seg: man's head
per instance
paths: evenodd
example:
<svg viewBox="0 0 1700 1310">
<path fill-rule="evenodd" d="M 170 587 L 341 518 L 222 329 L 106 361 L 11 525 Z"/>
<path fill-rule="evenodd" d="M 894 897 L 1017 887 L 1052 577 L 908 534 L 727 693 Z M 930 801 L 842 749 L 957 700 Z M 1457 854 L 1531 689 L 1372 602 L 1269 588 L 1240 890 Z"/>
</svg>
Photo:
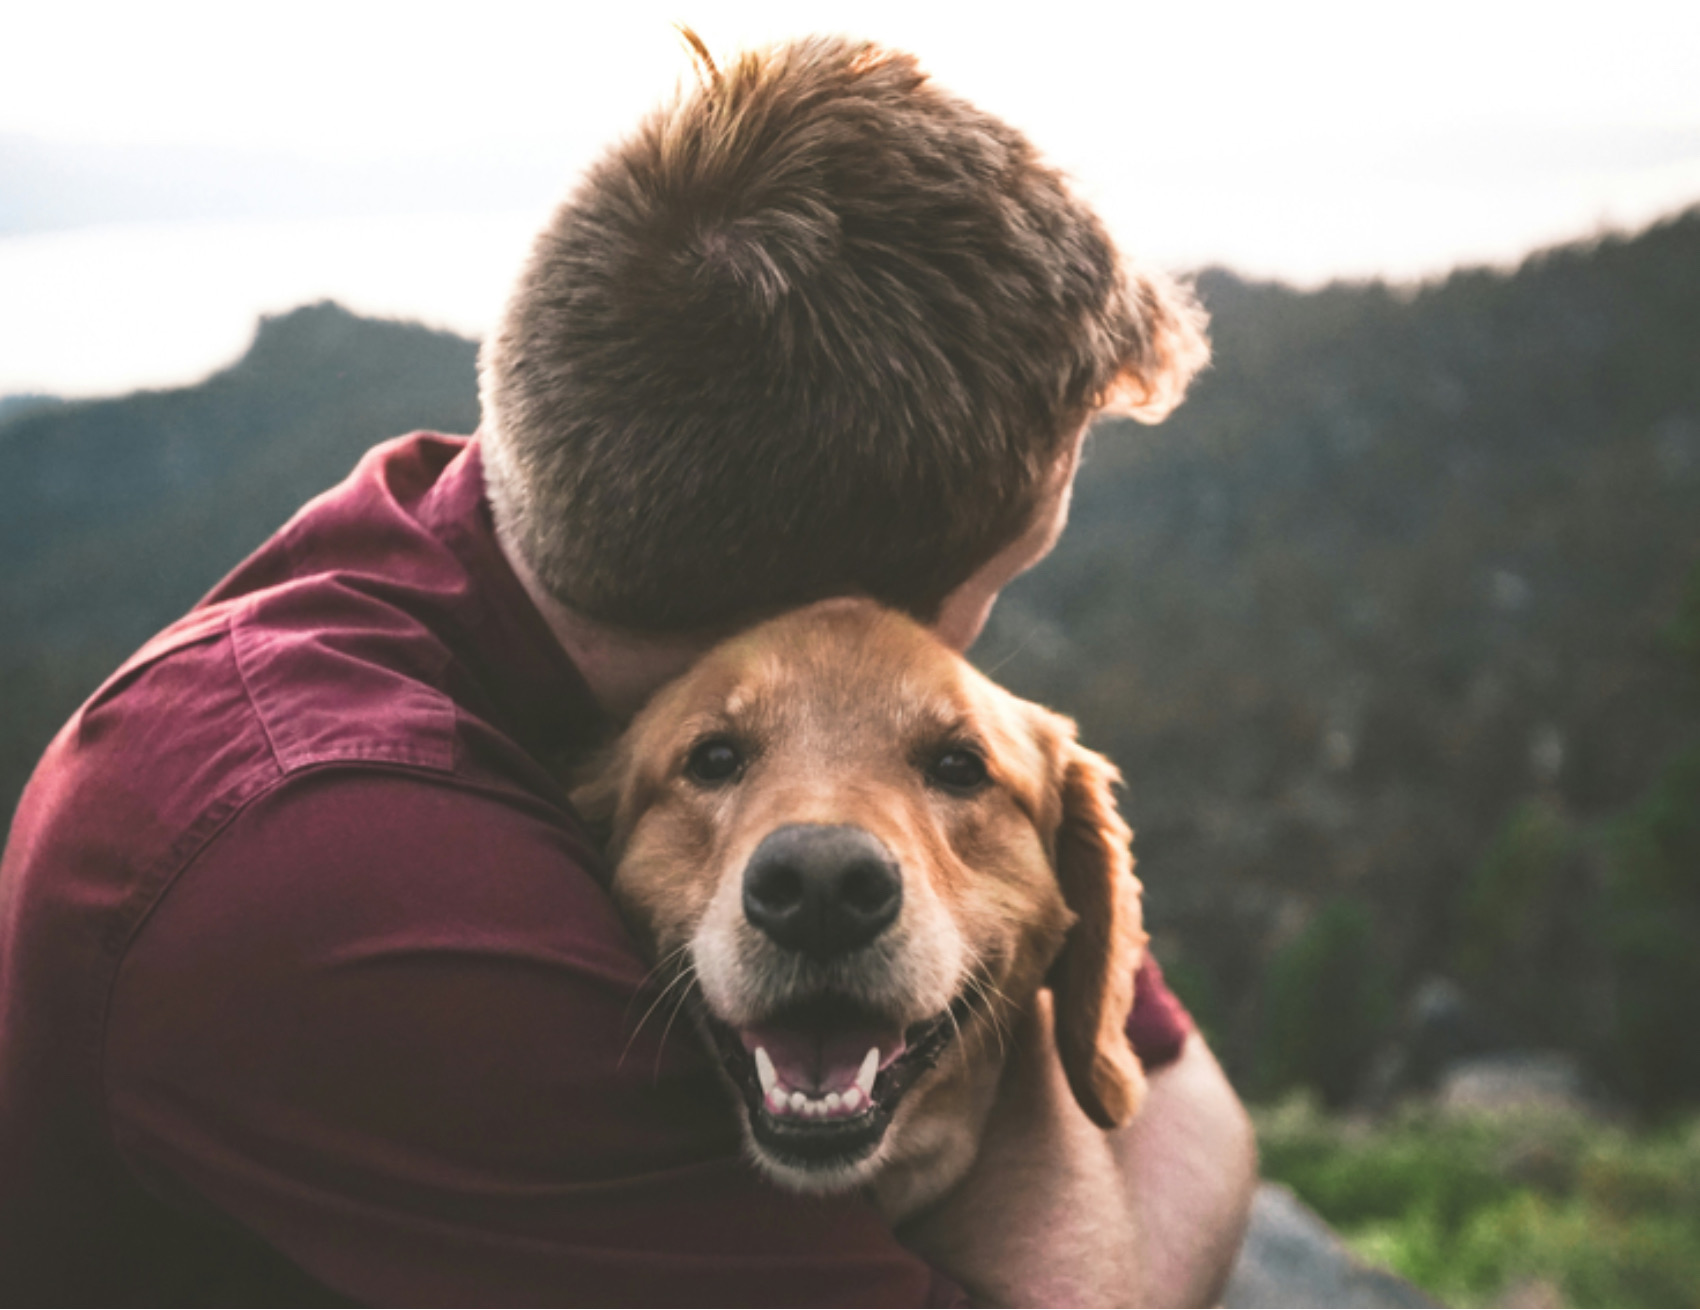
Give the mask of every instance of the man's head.
<svg viewBox="0 0 1700 1310">
<path fill-rule="evenodd" d="M 1018 132 L 932 84 L 909 56 L 839 38 L 813 38 L 742 56 L 723 73 L 705 62 L 703 77 L 596 164 L 542 234 L 482 360 L 485 461 L 499 533 L 550 595 L 589 620 L 645 634 L 720 629 L 830 595 L 864 593 L 928 622 L 952 621 L 945 602 L 1059 511 L 1082 424 L 1105 405 L 1153 420 L 1168 412 L 1207 355 L 1196 304 L 1164 281 L 1125 268 L 1099 222 Z"/>
</svg>

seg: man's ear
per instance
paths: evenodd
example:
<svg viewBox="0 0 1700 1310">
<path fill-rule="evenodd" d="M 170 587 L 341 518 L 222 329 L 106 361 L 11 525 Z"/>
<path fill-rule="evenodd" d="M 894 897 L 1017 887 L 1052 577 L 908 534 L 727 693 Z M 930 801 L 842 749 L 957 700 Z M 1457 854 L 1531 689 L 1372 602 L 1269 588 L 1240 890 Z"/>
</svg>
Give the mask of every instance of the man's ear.
<svg viewBox="0 0 1700 1310">
<path fill-rule="evenodd" d="M 1140 883 L 1134 878 L 1130 830 L 1117 811 L 1112 790 L 1120 775 L 1108 760 L 1069 741 L 1059 752 L 1061 816 L 1055 842 L 1056 873 L 1066 902 L 1077 918 L 1049 978 L 1055 996 L 1056 1038 L 1064 1070 L 1077 1101 L 1094 1122 L 1106 1129 L 1125 1125 L 1137 1111 L 1144 1092 L 1144 1075 L 1124 1030 L 1133 999 L 1134 979 L 1147 939 L 1142 922 Z"/>
<path fill-rule="evenodd" d="M 1179 404 L 1196 374 L 1208 364 L 1211 352 L 1207 332 L 1208 317 L 1190 284 L 1175 281 L 1155 271 L 1148 269 L 1134 271 L 1127 279 L 1125 290 L 1132 332 L 1129 344 L 1132 348 L 1123 369 L 1101 398 L 1101 407 L 1112 413 L 1123 413 L 1143 423 L 1159 423 Z"/>
</svg>

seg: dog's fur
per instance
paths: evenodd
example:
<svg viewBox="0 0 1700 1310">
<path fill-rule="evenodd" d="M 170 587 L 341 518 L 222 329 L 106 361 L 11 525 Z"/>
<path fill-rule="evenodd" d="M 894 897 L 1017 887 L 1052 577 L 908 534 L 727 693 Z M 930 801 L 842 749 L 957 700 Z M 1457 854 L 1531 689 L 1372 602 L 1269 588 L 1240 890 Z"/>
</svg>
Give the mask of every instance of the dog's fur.
<svg viewBox="0 0 1700 1310">
<path fill-rule="evenodd" d="M 1077 1101 L 1100 1126 L 1123 1125 L 1137 1109 L 1145 1084 L 1123 1030 L 1144 938 L 1127 830 L 1112 800 L 1113 765 L 1075 744 L 1073 723 L 998 688 L 914 622 L 863 600 L 824 601 L 731 638 L 659 694 L 575 789 L 574 804 L 607 835 L 617 901 L 670 982 L 689 987 L 698 1019 L 733 1083 L 752 1158 L 781 1184 L 815 1192 L 867 1186 L 894 1221 L 935 1200 L 966 1172 L 993 1101 L 1016 1018 L 1046 984 L 1054 990 L 1058 1049 Z M 825 960 L 781 946 L 746 914 L 745 870 L 764 838 L 791 825 L 819 825 L 872 837 L 901 875 L 901 911 L 873 940 Z M 859 1114 L 806 1120 L 766 1102 L 752 1056 L 761 1034 L 783 1030 L 793 1044 L 824 1052 L 843 1030 L 904 1035 L 881 1040 L 880 1080 Z"/>
</svg>

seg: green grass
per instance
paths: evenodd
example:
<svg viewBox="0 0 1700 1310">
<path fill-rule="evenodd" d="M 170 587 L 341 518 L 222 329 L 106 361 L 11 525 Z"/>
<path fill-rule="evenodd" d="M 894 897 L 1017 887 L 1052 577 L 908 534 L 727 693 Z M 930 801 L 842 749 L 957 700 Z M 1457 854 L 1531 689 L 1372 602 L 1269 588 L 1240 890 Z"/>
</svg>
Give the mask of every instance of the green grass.
<svg viewBox="0 0 1700 1310">
<path fill-rule="evenodd" d="M 1417 1110 L 1374 1124 L 1329 1117 L 1299 1098 L 1256 1114 L 1265 1176 L 1286 1184 L 1337 1228 L 1359 1256 L 1392 1269 L 1449 1305 L 1495 1305 L 1522 1293 L 1560 1298 L 1542 1303 L 1578 1306 L 1700 1306 L 1700 1115 L 1642 1132 L 1558 1113 L 1452 1119 Z"/>
</svg>

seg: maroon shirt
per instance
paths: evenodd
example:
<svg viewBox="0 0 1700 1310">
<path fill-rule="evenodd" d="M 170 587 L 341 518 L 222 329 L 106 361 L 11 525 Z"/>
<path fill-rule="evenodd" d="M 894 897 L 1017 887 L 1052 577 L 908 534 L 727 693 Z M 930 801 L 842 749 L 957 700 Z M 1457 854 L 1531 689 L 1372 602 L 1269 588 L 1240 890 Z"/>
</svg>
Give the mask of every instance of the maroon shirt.
<svg viewBox="0 0 1700 1310">
<path fill-rule="evenodd" d="M 599 861 L 543 761 L 588 743 L 602 728 L 586 688 L 501 557 L 492 536 L 476 442 L 419 434 L 374 449 L 345 484 L 313 502 L 184 619 L 141 649 L 76 715 L 51 745 L 21 802 L 0 872 L 0 1283 L 11 1299 L 275 1302 L 841 1304 L 938 1303 L 960 1294 L 899 1244 L 864 1202 L 783 1195 L 743 1163 L 731 1101 L 695 1037 L 659 1015 L 640 1025 L 647 969 L 605 893 Z M 1148 1066 L 1174 1058 L 1190 1026 L 1154 971 L 1142 980 L 1130 1031 Z"/>
</svg>

